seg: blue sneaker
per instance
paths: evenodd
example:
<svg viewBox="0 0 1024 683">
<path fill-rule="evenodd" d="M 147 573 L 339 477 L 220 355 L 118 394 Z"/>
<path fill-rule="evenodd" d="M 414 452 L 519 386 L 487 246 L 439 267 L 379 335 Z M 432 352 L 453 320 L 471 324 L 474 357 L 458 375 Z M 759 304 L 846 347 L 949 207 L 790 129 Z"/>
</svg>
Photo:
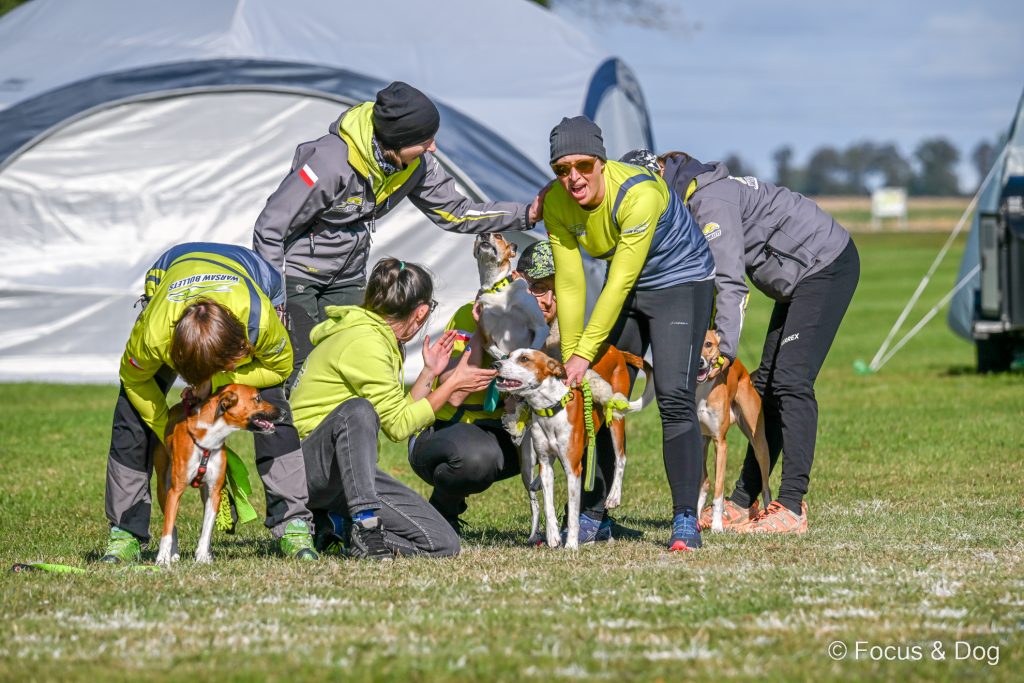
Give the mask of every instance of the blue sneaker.
<svg viewBox="0 0 1024 683">
<path fill-rule="evenodd" d="M 612 540 L 612 520 L 606 516 L 599 521 L 581 512 L 579 519 L 579 545 L 592 544 L 598 542 L 606 542 Z M 561 535 L 563 546 L 566 540 L 568 532 L 567 528 L 563 528 Z"/>
<path fill-rule="evenodd" d="M 700 548 L 702 544 L 697 517 L 693 514 L 684 512 L 674 516 L 672 534 L 669 544 L 669 551 L 691 551 Z"/>
</svg>

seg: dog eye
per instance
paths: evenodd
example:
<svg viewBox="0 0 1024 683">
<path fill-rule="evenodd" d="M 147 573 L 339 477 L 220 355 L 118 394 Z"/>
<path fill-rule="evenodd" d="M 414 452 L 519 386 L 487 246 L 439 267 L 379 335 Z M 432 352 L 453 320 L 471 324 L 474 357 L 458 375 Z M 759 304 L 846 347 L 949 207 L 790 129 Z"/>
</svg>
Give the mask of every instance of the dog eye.
<svg viewBox="0 0 1024 683">
<path fill-rule="evenodd" d="M 709 342 L 705 342 L 705 348 L 711 348 L 712 344 Z"/>
<path fill-rule="evenodd" d="M 529 360 L 524 356 L 522 356 L 517 359 L 518 363 L 522 364 L 526 364 Z"/>
</svg>

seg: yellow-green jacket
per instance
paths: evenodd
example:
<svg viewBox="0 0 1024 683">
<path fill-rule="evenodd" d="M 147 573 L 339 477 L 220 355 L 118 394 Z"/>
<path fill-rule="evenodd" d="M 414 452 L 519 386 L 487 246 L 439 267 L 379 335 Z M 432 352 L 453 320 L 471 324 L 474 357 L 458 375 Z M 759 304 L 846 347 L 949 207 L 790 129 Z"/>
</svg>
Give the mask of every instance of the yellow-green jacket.
<svg viewBox="0 0 1024 683">
<path fill-rule="evenodd" d="M 328 319 L 314 327 L 310 334 L 314 348 L 305 362 L 290 396 L 293 419 L 301 439 L 311 433 L 330 412 L 350 398 L 363 397 L 372 404 L 380 419 L 382 432 L 393 441 L 405 439 L 434 422 L 435 416 L 427 399 L 413 400 L 405 393 L 403 352 L 390 326 L 379 316 L 359 306 L 330 306 L 325 309 Z"/>
<path fill-rule="evenodd" d="M 281 293 L 280 278 L 274 269 L 253 251 L 238 246 L 208 243 L 188 243 L 173 248 L 162 255 L 147 273 L 145 289 L 149 303 L 134 325 L 120 364 L 120 380 L 129 399 L 147 425 L 163 440 L 168 414 L 167 400 L 154 378 L 162 366 L 174 367 L 169 353 L 174 327 L 185 308 L 201 298 L 223 304 L 246 327 L 253 354 L 240 362 L 234 371 L 218 373 L 212 379 L 214 389 L 230 383 L 240 383 L 262 388 L 282 383 L 291 372 L 293 353 L 287 332 L 276 313 L 272 299 Z"/>
</svg>

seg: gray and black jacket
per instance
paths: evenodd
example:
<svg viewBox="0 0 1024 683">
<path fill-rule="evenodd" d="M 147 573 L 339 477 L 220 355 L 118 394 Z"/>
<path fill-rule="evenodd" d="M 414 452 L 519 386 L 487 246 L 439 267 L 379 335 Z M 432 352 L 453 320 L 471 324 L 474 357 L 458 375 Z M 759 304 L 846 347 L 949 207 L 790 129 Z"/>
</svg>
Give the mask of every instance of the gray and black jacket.
<svg viewBox="0 0 1024 683">
<path fill-rule="evenodd" d="M 748 291 L 744 276 L 748 276 L 755 287 L 776 301 L 787 302 L 802 279 L 822 270 L 838 257 L 850 240 L 850 234 L 814 202 L 800 194 L 750 176 L 733 178 L 724 164 L 715 162 L 706 164 L 681 156 L 667 158 L 663 177 L 685 202 L 708 240 L 716 265 L 716 309 L 714 325 L 721 336 L 720 352 L 731 360 L 736 358 Z"/>
<path fill-rule="evenodd" d="M 458 192 L 453 178 L 429 152 L 405 169 L 386 176 L 374 152 L 371 114 L 373 102 L 367 102 L 345 111 L 331 127 L 329 134 L 298 146 L 289 174 L 268 200 L 255 225 L 253 244 L 255 250 L 288 277 L 298 277 L 323 284 L 363 282 L 375 219 L 387 215 L 405 196 L 436 225 L 451 232 L 476 233 L 529 229 L 527 205 L 509 202 L 474 202 Z"/>
</svg>

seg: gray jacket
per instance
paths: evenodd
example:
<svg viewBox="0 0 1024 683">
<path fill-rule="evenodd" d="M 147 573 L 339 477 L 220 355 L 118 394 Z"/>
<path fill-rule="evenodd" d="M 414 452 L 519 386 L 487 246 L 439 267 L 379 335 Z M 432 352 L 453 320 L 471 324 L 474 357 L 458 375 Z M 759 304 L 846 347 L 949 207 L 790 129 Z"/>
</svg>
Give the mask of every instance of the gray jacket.
<svg viewBox="0 0 1024 683">
<path fill-rule="evenodd" d="M 716 265 L 716 303 L 715 326 L 721 337 L 720 352 L 731 359 L 736 357 L 748 290 L 744 276 L 748 277 L 755 287 L 776 301 L 787 302 L 802 279 L 822 270 L 836 259 L 848 244 L 850 236 L 846 230 L 812 201 L 800 194 L 750 176 L 733 178 L 725 165 L 718 163 L 703 164 L 695 160 L 676 157 L 667 160 L 664 176 L 670 187 L 685 198 L 692 179 L 696 179 L 696 188 L 686 203 L 708 240 Z"/>
<path fill-rule="evenodd" d="M 299 277 L 323 284 L 363 282 L 375 221 L 390 212 L 405 196 L 435 224 L 449 232 L 478 233 L 529 229 L 527 205 L 509 202 L 475 203 L 457 191 L 454 180 L 431 153 L 424 154 L 418 168 L 378 206 L 370 180 L 349 164 L 349 144 L 338 134 L 339 118 L 326 136 L 298 145 L 290 172 L 271 196 L 255 224 L 253 248 L 287 277 Z"/>
</svg>

